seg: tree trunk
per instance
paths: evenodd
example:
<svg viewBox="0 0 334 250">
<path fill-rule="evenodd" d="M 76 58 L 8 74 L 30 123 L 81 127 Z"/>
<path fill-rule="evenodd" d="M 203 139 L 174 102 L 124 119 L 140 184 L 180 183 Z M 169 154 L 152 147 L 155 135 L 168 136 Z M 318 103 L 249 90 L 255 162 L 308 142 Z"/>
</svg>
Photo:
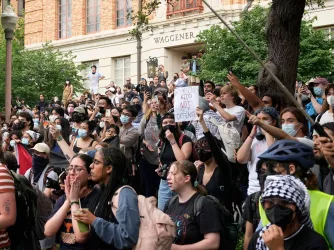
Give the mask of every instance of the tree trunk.
<svg viewBox="0 0 334 250">
<path fill-rule="evenodd" d="M 305 0 L 273 0 L 266 26 L 266 35 L 268 43 L 268 53 L 269 51 L 268 59 L 266 64 L 282 82 L 293 95 L 297 74 L 298 62 L 300 43 L 300 32 L 301 22 L 306 2 Z M 258 79 L 259 95 L 262 96 L 267 93 L 277 95 L 282 92 L 279 87 L 268 73 L 262 68 L 259 73 Z M 283 103 L 287 103 L 287 97 L 281 96 L 281 100 Z"/>
</svg>

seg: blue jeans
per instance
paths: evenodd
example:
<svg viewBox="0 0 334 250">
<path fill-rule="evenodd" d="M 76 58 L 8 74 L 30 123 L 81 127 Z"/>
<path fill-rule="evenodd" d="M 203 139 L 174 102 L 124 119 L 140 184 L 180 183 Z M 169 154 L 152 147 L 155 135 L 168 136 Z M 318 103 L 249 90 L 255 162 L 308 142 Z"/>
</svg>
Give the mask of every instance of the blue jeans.
<svg viewBox="0 0 334 250">
<path fill-rule="evenodd" d="M 160 180 L 160 184 L 158 194 L 158 208 L 163 211 L 166 205 L 169 200 L 173 195 L 173 193 L 170 189 L 166 180 Z"/>
</svg>

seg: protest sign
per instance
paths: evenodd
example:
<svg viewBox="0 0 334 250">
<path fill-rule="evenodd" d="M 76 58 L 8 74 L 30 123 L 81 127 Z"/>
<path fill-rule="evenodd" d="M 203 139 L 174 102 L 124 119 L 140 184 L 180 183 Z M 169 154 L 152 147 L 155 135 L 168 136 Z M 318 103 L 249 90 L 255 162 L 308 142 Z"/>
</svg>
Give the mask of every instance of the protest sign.
<svg viewBox="0 0 334 250">
<path fill-rule="evenodd" d="M 198 86 L 193 86 L 189 87 L 185 87 L 177 88 L 174 91 L 174 110 L 175 120 L 176 122 L 189 121 L 198 120 L 198 118 L 196 114 L 196 109 L 198 105 L 199 101 L 199 99 Z"/>
</svg>

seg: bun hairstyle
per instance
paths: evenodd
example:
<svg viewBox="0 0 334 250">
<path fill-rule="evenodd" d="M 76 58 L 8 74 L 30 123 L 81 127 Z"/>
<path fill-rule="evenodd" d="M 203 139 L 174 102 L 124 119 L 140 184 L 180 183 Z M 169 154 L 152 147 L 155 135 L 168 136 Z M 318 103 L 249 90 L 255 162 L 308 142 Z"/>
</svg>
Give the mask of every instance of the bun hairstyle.
<svg viewBox="0 0 334 250">
<path fill-rule="evenodd" d="M 197 169 L 195 165 L 191 162 L 187 160 L 183 160 L 185 161 L 176 161 L 171 164 L 172 165 L 174 165 L 177 170 L 176 173 L 180 172 L 181 173 L 186 176 L 187 175 L 189 175 L 191 179 L 191 183 L 192 185 L 200 194 L 205 195 L 207 194 L 207 192 L 204 186 L 198 184 L 197 179 Z"/>
</svg>

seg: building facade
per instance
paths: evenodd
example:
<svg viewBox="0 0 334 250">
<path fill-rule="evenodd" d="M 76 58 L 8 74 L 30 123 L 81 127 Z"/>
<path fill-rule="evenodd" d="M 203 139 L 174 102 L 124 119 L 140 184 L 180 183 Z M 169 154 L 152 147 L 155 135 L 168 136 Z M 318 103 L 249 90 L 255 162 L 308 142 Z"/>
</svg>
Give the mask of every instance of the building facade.
<svg viewBox="0 0 334 250">
<path fill-rule="evenodd" d="M 51 41 L 53 46 L 63 51 L 72 51 L 76 58 L 76 63 L 85 63 L 87 68 L 83 75 L 90 71 L 90 66 L 94 64 L 98 67 L 98 71 L 105 75 L 105 79 L 101 81 L 99 91 L 104 92 L 103 87 L 113 80 L 118 85 L 123 85 L 126 77 L 131 77 L 134 84 L 137 78 L 137 55 L 136 40 L 132 39 L 128 32 L 132 29 L 132 22 L 128 15 L 132 11 L 136 12 L 138 8 L 138 0 L 25 0 L 25 44 L 27 49 L 39 49 L 44 43 Z M 181 57 L 190 55 L 203 49 L 203 45 L 196 43 L 196 36 L 202 31 L 215 24 L 221 23 L 204 4 L 201 0 L 173 0 L 168 3 L 162 0 L 158 9 L 152 14 L 150 23 L 154 26 L 153 31 L 144 33 L 142 38 L 141 77 L 147 77 L 147 62 L 151 56 L 158 58 L 158 64 L 162 64 L 169 73 L 170 81 L 174 72 L 180 72 Z M 229 22 L 238 20 L 241 12 L 247 4 L 247 0 L 207 0 L 210 5 Z M 334 28 L 334 21 L 331 17 L 334 13 L 334 0 L 326 1 L 325 8 L 314 7 L 308 14 L 310 19 L 316 15 L 317 19 L 314 24 L 316 28 L 326 28 L 330 34 Z M 260 1 L 263 5 L 269 4 L 269 0 Z"/>
</svg>

